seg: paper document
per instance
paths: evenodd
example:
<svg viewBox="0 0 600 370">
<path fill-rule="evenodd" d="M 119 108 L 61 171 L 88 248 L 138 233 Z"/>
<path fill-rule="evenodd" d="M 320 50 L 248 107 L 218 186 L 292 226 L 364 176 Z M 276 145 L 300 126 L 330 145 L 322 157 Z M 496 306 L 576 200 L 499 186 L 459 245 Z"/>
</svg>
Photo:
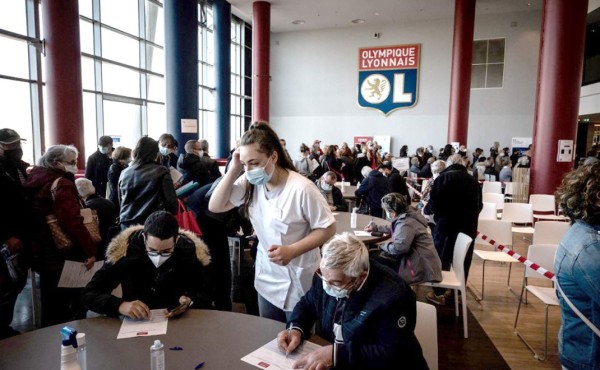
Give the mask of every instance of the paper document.
<svg viewBox="0 0 600 370">
<path fill-rule="evenodd" d="M 66 260 L 58 283 L 58 287 L 65 288 L 82 288 L 86 286 L 92 278 L 95 273 L 104 265 L 104 261 L 95 262 L 93 266 L 89 271 L 82 262 L 79 262 Z"/>
<path fill-rule="evenodd" d="M 280 351 L 277 344 L 277 339 L 272 340 L 260 348 L 242 358 L 241 360 L 259 368 L 272 370 L 273 369 L 280 369 L 282 370 L 293 369 L 293 364 L 305 355 L 321 347 L 322 346 L 306 341 L 301 345 L 292 353 L 290 353 L 286 359 L 285 353 Z"/>
<path fill-rule="evenodd" d="M 167 333 L 167 328 L 168 320 L 165 316 L 165 309 L 156 309 L 151 311 L 151 320 L 135 320 L 128 318 L 124 319 L 118 334 L 117 339 L 130 338 L 135 337 L 148 336 L 163 335 Z"/>
<path fill-rule="evenodd" d="M 173 183 L 181 182 L 182 178 L 183 178 L 183 174 L 173 167 L 170 167 L 170 175 L 172 179 Z"/>
<path fill-rule="evenodd" d="M 367 237 L 371 236 L 371 232 L 359 230 L 354 230 L 355 237 L 356 236 L 363 237 Z"/>
</svg>

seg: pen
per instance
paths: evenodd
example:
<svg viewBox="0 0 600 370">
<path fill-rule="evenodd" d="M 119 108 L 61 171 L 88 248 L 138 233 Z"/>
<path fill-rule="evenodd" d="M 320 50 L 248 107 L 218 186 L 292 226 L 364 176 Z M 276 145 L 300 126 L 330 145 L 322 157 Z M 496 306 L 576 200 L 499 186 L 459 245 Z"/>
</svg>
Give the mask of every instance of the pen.
<svg viewBox="0 0 600 370">
<path fill-rule="evenodd" d="M 291 341 L 291 337 L 292 323 L 290 323 L 290 326 L 288 328 L 288 349 Z M 289 354 L 289 350 L 286 350 L 286 359 L 287 359 Z"/>
</svg>

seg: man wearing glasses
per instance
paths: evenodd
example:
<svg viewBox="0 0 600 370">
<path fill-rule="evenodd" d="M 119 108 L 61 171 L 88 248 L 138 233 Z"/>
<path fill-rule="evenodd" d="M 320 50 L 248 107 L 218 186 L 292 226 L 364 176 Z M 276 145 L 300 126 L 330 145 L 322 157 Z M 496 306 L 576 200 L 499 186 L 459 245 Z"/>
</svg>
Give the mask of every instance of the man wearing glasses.
<svg viewBox="0 0 600 370">
<path fill-rule="evenodd" d="M 85 308 L 96 312 L 113 316 L 123 315 L 135 319 L 150 319 L 150 309 L 168 308 L 167 316 L 172 317 L 183 313 L 193 304 L 195 308 L 211 308 L 211 303 L 209 299 L 204 267 L 211 261 L 207 245 L 192 233 L 180 230 L 177 221 L 173 215 L 164 211 L 157 211 L 150 215 L 143 226 L 133 226 L 126 229 L 113 239 L 107 248 L 105 264 L 94 276 L 84 290 L 82 301 Z M 110 294 L 120 283 L 122 288 L 122 299 Z"/>
<path fill-rule="evenodd" d="M 288 329 L 280 332 L 277 337 L 278 345 L 281 351 L 291 355 L 302 342 L 310 337 L 313 326 L 318 321 L 316 334 L 333 344 L 321 347 L 303 356 L 294 363 L 293 368 L 325 370 L 332 369 L 393 369 L 401 367 L 408 369 L 427 369 L 420 346 L 414 334 L 416 319 L 416 304 L 414 292 L 395 272 L 369 258 L 368 249 L 355 235 L 345 233 L 336 236 L 323 247 L 320 269 L 314 276 L 311 288 L 295 307 L 287 324 Z"/>
</svg>

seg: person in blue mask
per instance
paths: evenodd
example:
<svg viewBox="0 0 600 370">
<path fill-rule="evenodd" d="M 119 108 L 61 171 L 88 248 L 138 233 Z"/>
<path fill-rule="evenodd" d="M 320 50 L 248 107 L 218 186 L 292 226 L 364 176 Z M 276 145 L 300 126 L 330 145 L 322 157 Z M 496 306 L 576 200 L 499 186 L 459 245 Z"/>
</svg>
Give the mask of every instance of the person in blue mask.
<svg viewBox="0 0 600 370">
<path fill-rule="evenodd" d="M 319 268 L 320 254 L 318 248 L 335 234 L 335 219 L 324 198 L 316 187 L 306 178 L 298 173 L 286 154 L 276 133 L 265 123 L 254 126 L 243 135 L 238 148 L 234 153 L 228 171 L 214 191 L 209 204 L 209 210 L 216 213 L 225 212 L 240 205 L 253 226 L 259 241 L 257 252 L 255 272 L 255 287 L 259 295 L 259 310 L 261 316 L 284 322 L 296 304 L 308 290 L 314 273 Z"/>
<path fill-rule="evenodd" d="M 315 275 L 310 290 L 295 307 L 286 328 L 277 335 L 278 348 L 286 354 L 294 353 L 303 340 L 310 338 L 312 329 L 316 327 L 316 334 L 331 343 L 301 356 L 293 365 L 294 369 L 384 369 L 402 368 L 415 370 L 427 368 L 420 345 L 414 334 L 416 322 L 416 303 L 415 294 L 405 282 L 392 271 L 369 257 L 369 253 L 365 245 L 354 235 L 346 233 L 336 236 L 324 246 L 320 269 Z"/>
</svg>

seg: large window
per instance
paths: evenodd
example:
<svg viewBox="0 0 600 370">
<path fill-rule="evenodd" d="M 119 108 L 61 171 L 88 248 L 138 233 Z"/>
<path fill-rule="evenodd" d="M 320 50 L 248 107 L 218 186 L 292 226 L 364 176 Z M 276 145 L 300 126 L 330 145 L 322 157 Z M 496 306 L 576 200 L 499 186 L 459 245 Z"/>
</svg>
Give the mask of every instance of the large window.
<svg viewBox="0 0 600 370">
<path fill-rule="evenodd" d="M 471 88 L 503 88 L 504 69 L 505 39 L 501 39 L 479 40 L 475 40 L 473 44 L 472 65 Z"/>
</svg>

